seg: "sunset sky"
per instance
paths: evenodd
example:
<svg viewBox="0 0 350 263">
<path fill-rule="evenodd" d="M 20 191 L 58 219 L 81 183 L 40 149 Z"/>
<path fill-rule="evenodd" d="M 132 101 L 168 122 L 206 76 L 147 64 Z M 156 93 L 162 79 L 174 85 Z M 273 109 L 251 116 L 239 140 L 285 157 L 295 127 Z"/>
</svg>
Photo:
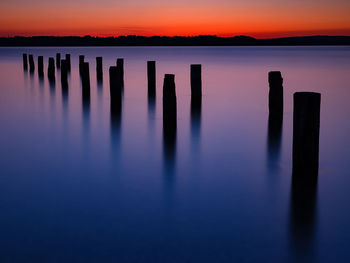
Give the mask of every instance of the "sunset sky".
<svg viewBox="0 0 350 263">
<path fill-rule="evenodd" d="M 42 35 L 84 35 L 103 36 L 132 35 L 208 35 L 230 36 L 235 35 L 249 35 L 257 38 L 302 35 L 350 35 L 350 0 L 214 0 L 115 0 L 1 0 L 0 7 L 0 36 L 10 36 L 19 35 L 23 36 Z"/>
</svg>

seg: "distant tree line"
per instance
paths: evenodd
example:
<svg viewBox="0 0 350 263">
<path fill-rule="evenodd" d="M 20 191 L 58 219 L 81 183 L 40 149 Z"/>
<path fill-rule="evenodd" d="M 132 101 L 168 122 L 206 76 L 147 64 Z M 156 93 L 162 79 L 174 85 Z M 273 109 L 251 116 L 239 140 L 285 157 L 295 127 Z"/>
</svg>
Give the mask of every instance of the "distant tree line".
<svg viewBox="0 0 350 263">
<path fill-rule="evenodd" d="M 41 36 L 25 37 L 17 36 L 8 38 L 4 37 L 0 38 L 0 46 L 268 46 L 321 45 L 350 45 L 350 36 L 317 36 L 295 37 L 291 37 L 267 39 L 258 39 L 247 36 L 224 37 L 212 36 L 208 35 L 185 37 L 181 36 L 167 37 L 169 36 L 157 36 L 147 37 L 143 36 L 129 35 L 130 36 L 107 37 L 98 37 L 86 36 L 82 37 L 74 36 L 64 36 L 60 37 L 50 36 Z"/>
</svg>

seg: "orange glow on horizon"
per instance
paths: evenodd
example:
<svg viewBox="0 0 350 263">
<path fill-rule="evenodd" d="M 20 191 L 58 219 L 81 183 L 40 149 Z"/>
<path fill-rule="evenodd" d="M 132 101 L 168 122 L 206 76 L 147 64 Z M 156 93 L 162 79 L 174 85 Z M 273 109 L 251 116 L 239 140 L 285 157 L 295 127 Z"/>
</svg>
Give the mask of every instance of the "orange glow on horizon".
<svg viewBox="0 0 350 263">
<path fill-rule="evenodd" d="M 49 3 L 41 0 L 28 1 L 20 0 L 12 0 L 16 2 L 23 2 L 19 5 L 11 3 L 0 3 L 0 36 L 37 36 L 41 35 L 62 36 L 82 36 L 86 35 L 97 36 L 137 35 L 148 36 L 182 36 L 215 35 L 225 37 L 239 35 L 246 35 L 259 38 L 312 35 L 350 35 L 350 0 L 321 0 L 317 5 L 313 2 L 297 3 L 287 0 L 283 3 L 273 0 L 260 1 L 256 0 L 250 0 L 253 4 L 238 0 L 234 2 L 226 0 L 208 1 L 200 2 L 196 0 L 181 1 L 175 4 L 164 3 L 159 0 L 150 0 L 146 2 L 142 0 L 133 0 L 128 3 L 117 3 L 111 0 L 89 1 L 90 5 L 83 5 L 81 1 L 74 2 L 53 0 Z"/>
</svg>

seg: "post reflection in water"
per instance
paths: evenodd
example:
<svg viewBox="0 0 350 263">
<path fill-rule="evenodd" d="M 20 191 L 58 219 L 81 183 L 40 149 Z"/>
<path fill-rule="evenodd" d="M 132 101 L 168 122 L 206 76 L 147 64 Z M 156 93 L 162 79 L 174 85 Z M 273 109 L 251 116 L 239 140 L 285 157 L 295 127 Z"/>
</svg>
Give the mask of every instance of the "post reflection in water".
<svg viewBox="0 0 350 263">
<path fill-rule="evenodd" d="M 97 86 L 97 91 L 98 99 L 99 103 L 101 101 L 102 103 L 102 99 L 103 85 L 103 81 L 101 80 L 97 80 L 96 84 Z"/>
<path fill-rule="evenodd" d="M 52 115 L 52 119 L 54 119 L 55 113 L 55 108 L 56 104 L 55 103 L 55 99 L 56 85 L 55 80 L 50 80 L 49 83 L 50 102 L 50 110 Z"/>
<path fill-rule="evenodd" d="M 82 103 L 83 115 L 83 132 L 87 134 L 89 129 L 90 117 L 90 97 L 83 97 Z"/>
<path fill-rule="evenodd" d="M 267 150 L 268 154 L 267 155 L 267 165 L 270 172 L 278 172 L 279 170 L 279 165 L 281 146 L 282 132 L 283 122 L 283 118 L 281 117 L 277 117 L 269 115 L 268 121 L 267 142 Z"/>
<path fill-rule="evenodd" d="M 44 84 L 44 79 L 43 75 L 38 75 L 39 83 L 39 87 L 42 88 L 43 88 Z"/>
<path fill-rule="evenodd" d="M 23 77 L 25 86 L 29 85 L 28 84 L 28 70 L 27 69 L 23 69 Z"/>
<path fill-rule="evenodd" d="M 199 151 L 200 138 L 201 126 L 201 118 L 202 102 L 202 98 L 200 97 L 192 96 L 191 101 L 191 132 L 192 142 L 193 148 L 197 154 Z"/>
<path fill-rule="evenodd" d="M 65 87 L 67 88 L 62 88 L 62 104 L 63 118 L 63 122 L 66 127 L 68 124 L 68 102 L 69 92 L 69 88 Z M 90 107 L 88 106 L 90 105 L 86 106 L 86 105 L 84 106 L 84 101 L 83 103 L 83 107 Z"/>
<path fill-rule="evenodd" d="M 148 96 L 148 108 L 149 122 L 154 122 L 155 118 L 156 102 L 156 100 L 155 96 L 149 95 Z"/>
<path fill-rule="evenodd" d="M 49 82 L 49 91 L 51 96 L 53 96 L 55 93 L 55 89 L 56 83 L 54 79 L 50 79 Z"/>
<path fill-rule="evenodd" d="M 177 133 L 176 128 L 177 130 L 176 120 L 169 120 L 165 121 L 164 119 L 163 124 L 163 143 L 164 165 L 164 169 L 165 183 L 170 186 L 174 183 L 175 177 L 176 155 L 176 141 Z"/>
<path fill-rule="evenodd" d="M 29 84 L 30 90 L 32 97 L 35 93 L 35 86 L 34 77 L 34 73 L 33 71 L 29 71 Z"/>
<path fill-rule="evenodd" d="M 111 141 L 111 148 L 113 156 L 118 157 L 119 153 L 119 150 L 121 142 L 121 129 L 122 111 L 122 107 L 121 103 L 112 103 L 111 101 L 110 110 L 110 121 Z M 115 159 L 119 161 L 119 158 L 115 158 Z"/>
<path fill-rule="evenodd" d="M 315 250 L 315 242 L 317 207 L 317 179 L 303 180 L 297 179 L 295 175 L 292 179 L 291 192 L 290 219 L 290 258 L 291 262 L 315 262 L 317 261 L 314 256 Z M 306 174 L 303 179 L 307 178 Z"/>
</svg>

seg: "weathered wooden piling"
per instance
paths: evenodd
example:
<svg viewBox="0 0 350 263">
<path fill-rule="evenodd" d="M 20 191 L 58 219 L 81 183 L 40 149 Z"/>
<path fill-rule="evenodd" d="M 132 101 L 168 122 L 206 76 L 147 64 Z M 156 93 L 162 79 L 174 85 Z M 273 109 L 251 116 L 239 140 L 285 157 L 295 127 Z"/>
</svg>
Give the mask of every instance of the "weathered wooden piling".
<svg viewBox="0 0 350 263">
<path fill-rule="evenodd" d="M 60 53 L 56 53 L 56 67 L 59 68 L 60 68 L 61 64 L 61 54 Z"/>
<path fill-rule="evenodd" d="M 202 78 L 201 74 L 202 68 L 201 64 L 192 64 L 190 67 L 191 85 L 191 96 L 194 97 L 201 97 L 202 95 Z"/>
<path fill-rule="evenodd" d="M 71 55 L 70 54 L 67 54 L 66 53 L 65 58 L 67 65 L 67 67 L 68 73 L 71 69 Z"/>
<path fill-rule="evenodd" d="M 120 83 L 122 86 L 123 88 L 124 86 L 124 59 L 122 58 L 118 58 L 117 61 L 116 66 L 117 64 L 118 75 L 118 79 Z"/>
<path fill-rule="evenodd" d="M 43 56 L 38 56 L 38 75 L 42 77 L 44 74 L 44 67 L 43 60 Z"/>
<path fill-rule="evenodd" d="M 48 77 L 50 81 L 56 80 L 55 79 L 55 65 L 54 58 L 52 57 L 50 57 L 48 61 Z"/>
<path fill-rule="evenodd" d="M 272 71 L 268 73 L 269 91 L 269 113 L 271 117 L 282 118 L 283 116 L 283 79 L 280 71 Z"/>
<path fill-rule="evenodd" d="M 28 67 L 28 63 L 27 54 L 23 53 L 23 67 L 26 71 Z"/>
<path fill-rule="evenodd" d="M 202 94 L 202 79 L 201 74 L 202 68 L 201 64 L 191 64 L 190 69 L 191 94 L 191 123 L 195 125 L 192 126 L 197 126 L 194 124 L 198 124 L 199 127 L 201 116 Z"/>
<path fill-rule="evenodd" d="M 83 66 L 85 56 L 83 55 L 79 55 L 79 73 L 81 76 L 82 72 L 82 64 Z"/>
<path fill-rule="evenodd" d="M 175 75 L 173 74 L 165 74 L 163 88 L 163 119 L 165 124 L 170 123 L 175 124 L 176 127 L 176 124 L 177 112 L 176 101 L 175 80 Z"/>
<path fill-rule="evenodd" d="M 296 92 L 294 95 L 293 129 L 293 177 L 297 178 L 304 181 L 317 178 L 318 173 L 319 155 L 319 139 L 320 117 L 320 110 L 321 94 L 312 92 Z"/>
<path fill-rule="evenodd" d="M 30 54 L 29 57 L 29 62 L 30 72 L 34 72 L 35 68 L 34 59 L 32 54 Z"/>
<path fill-rule="evenodd" d="M 191 64 L 190 68 L 190 72 L 191 94 L 191 132 L 193 136 L 193 141 L 197 140 L 199 138 L 200 134 L 201 117 L 202 95 L 202 68 L 201 64 Z"/>
<path fill-rule="evenodd" d="M 97 80 L 100 81 L 103 79 L 103 75 L 102 62 L 102 57 L 96 57 L 96 72 Z"/>
<path fill-rule="evenodd" d="M 81 71 L 82 83 L 82 89 L 83 99 L 89 99 L 90 97 L 90 80 L 89 67 L 89 63 L 87 62 L 83 62 L 81 67 L 82 73 Z"/>
<path fill-rule="evenodd" d="M 169 169 L 173 170 L 173 166 L 176 154 L 176 145 L 177 123 L 177 111 L 176 102 L 175 79 L 174 81 L 175 75 L 171 74 L 165 74 L 163 88 L 163 136 L 164 150 L 166 165 Z"/>
<path fill-rule="evenodd" d="M 61 81 L 62 89 L 67 89 L 68 87 L 68 68 L 67 61 L 63 59 L 60 64 L 61 64 Z"/>
<path fill-rule="evenodd" d="M 110 88 L 110 92 L 111 104 L 117 104 L 115 105 L 121 104 L 122 98 L 122 85 L 121 87 L 120 82 L 118 79 L 118 67 L 116 66 L 111 66 L 109 69 Z"/>
<path fill-rule="evenodd" d="M 147 68 L 148 86 L 148 96 L 151 97 L 155 97 L 156 93 L 156 62 L 154 61 L 147 61 Z"/>
</svg>

